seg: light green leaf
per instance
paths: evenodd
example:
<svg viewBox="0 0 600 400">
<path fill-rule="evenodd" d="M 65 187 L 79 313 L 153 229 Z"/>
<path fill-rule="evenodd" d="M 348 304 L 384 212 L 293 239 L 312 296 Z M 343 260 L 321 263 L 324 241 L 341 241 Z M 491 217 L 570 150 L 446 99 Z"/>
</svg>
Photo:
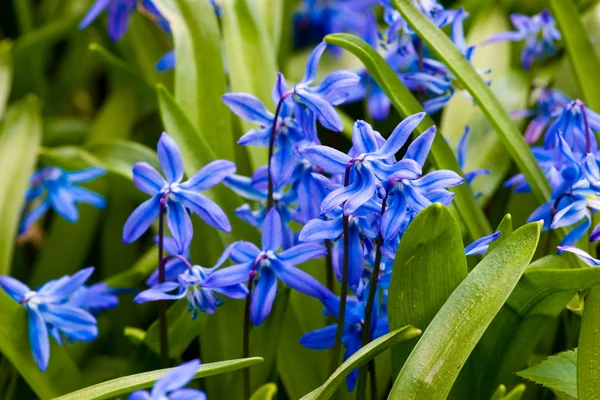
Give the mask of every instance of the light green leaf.
<svg viewBox="0 0 600 400">
<path fill-rule="evenodd" d="M 204 137 L 219 158 L 233 159 L 235 142 L 233 137 L 231 123 L 231 114 L 220 97 L 227 92 L 221 50 L 221 38 L 218 21 L 210 3 L 205 1 L 185 0 L 155 0 L 155 4 L 163 15 L 169 22 L 173 33 L 177 62 L 175 74 L 175 98 L 199 134 Z"/>
<path fill-rule="evenodd" d="M 437 203 L 421 211 L 409 226 L 400 243 L 394 265 L 388 300 L 388 310 L 390 329 L 397 329 L 410 323 L 425 330 L 451 294 L 468 275 L 467 265 L 459 226 L 451 211 Z M 392 360 L 395 373 L 399 372 L 415 346 L 417 341 L 409 341 L 392 347 Z"/>
<path fill-rule="evenodd" d="M 6 275 L 10 273 L 15 241 L 19 229 L 21 214 L 25 201 L 25 196 L 29 183 L 29 178 L 34 173 L 38 150 L 40 146 L 42 134 L 41 120 L 39 106 L 36 98 L 32 96 L 23 100 L 8 110 L 0 129 L 0 171 L 2 177 L 0 181 L 0 214 L 2 218 L 2 233 L 0 237 L 0 275 Z"/>
<path fill-rule="evenodd" d="M 585 299 L 585 303 L 579 336 L 579 351 L 577 361 L 577 394 L 579 399 L 593 399 L 598 397 L 598 389 L 600 386 L 600 288 L 599 286 L 590 289 Z"/>
<path fill-rule="evenodd" d="M 276 384 L 272 383 L 267 383 L 262 386 L 254 392 L 250 398 L 250 400 L 273 400 L 277 393 L 278 389 Z"/>
<path fill-rule="evenodd" d="M 461 369 L 486 329 L 507 299 L 533 256 L 539 239 L 541 224 L 536 222 L 524 226 L 517 230 L 479 263 L 454 291 L 432 321 L 419 341 L 396 379 L 388 399 L 430 399 L 444 398 L 448 395 Z"/>
<path fill-rule="evenodd" d="M 513 231 L 512 221 L 512 217 L 510 214 L 506 214 L 496 230 L 496 232 L 501 232 L 501 235 L 494 241 L 489 245 L 487 253 L 488 254 L 491 252 L 505 240 L 508 238 Z"/>
<path fill-rule="evenodd" d="M 232 92 L 242 92 L 252 94 L 259 98 L 268 108 L 274 107 L 271 95 L 271 89 L 276 79 L 277 70 L 276 63 L 276 47 L 273 46 L 265 25 L 259 18 L 256 2 L 245 0 L 227 0 L 222 2 L 223 12 L 221 19 L 230 83 Z M 252 147 L 246 147 L 250 155 L 254 168 L 267 164 L 267 149 Z M 244 131 L 255 128 L 255 124 L 245 121 L 240 121 Z"/>
<path fill-rule="evenodd" d="M 354 370 L 364 365 L 381 353 L 392 346 L 419 336 L 422 331 L 409 325 L 393 331 L 372 341 L 348 358 L 344 363 L 339 366 L 322 386 L 302 398 L 302 400 L 325 400 L 331 398 L 335 393 L 338 387 L 343 383 L 345 378 Z"/>
<path fill-rule="evenodd" d="M 155 151 L 144 145 L 131 141 L 119 140 L 99 141 L 85 146 L 85 149 L 93 156 L 101 162 L 101 165 L 111 172 L 130 180 L 132 179 L 132 169 L 135 163 L 144 161 L 156 168 L 160 168 L 157 155 Z"/>
<path fill-rule="evenodd" d="M 141 389 L 145 389 L 151 387 L 155 382 L 172 369 L 164 369 L 128 376 L 116 379 L 89 387 L 60 397 L 54 400 L 81 400 L 79 399 L 94 400 L 109 399 Z M 258 357 L 241 359 L 225 361 L 201 365 L 196 373 L 195 378 L 201 378 L 249 367 L 263 361 Z"/>
<path fill-rule="evenodd" d="M 545 177 L 521 134 L 500 103 L 474 68 L 455 47 L 449 38 L 419 11 L 410 0 L 393 0 L 393 4 L 400 12 L 404 18 L 427 45 L 430 50 L 437 54 L 460 83 L 471 95 L 501 139 L 504 146 L 520 169 L 524 174 L 539 202 L 543 203 L 549 199 L 551 194 L 550 187 Z"/>
<path fill-rule="evenodd" d="M 1 41 L 0 44 L 0 119 L 1 119 L 5 111 L 12 84 L 12 78 L 13 72 L 11 51 L 12 45 L 9 41 Z"/>
<path fill-rule="evenodd" d="M 577 349 L 571 351 L 567 351 L 551 356 L 542 362 L 524 370 L 516 373 L 518 375 L 524 378 L 559 392 L 569 395 L 573 397 L 577 397 L 577 370 L 578 354 Z M 590 394 L 598 395 L 597 389 Z M 579 397 L 583 399 L 594 397 Z"/>
<path fill-rule="evenodd" d="M 257 4 L 260 12 L 260 21 L 265 24 L 270 37 L 270 45 L 276 52 L 280 47 L 284 21 L 285 8 L 288 3 L 283 1 L 275 0 L 258 0 Z"/>
<path fill-rule="evenodd" d="M 57 344 L 51 339 L 49 368 L 44 373 L 37 367 L 31 352 L 29 341 L 27 315 L 26 309 L 0 290 L 0 341 L 0 351 L 11 363 L 40 399 L 51 399 L 75 389 L 83 381 L 83 377 L 69 356 L 65 349 Z"/>
<path fill-rule="evenodd" d="M 364 41 L 354 36 L 346 34 L 334 34 L 326 36 L 325 41 L 343 48 L 351 52 L 361 60 L 373 78 L 388 97 L 399 113 L 404 117 L 424 111 L 418 101 L 402 83 L 397 75 L 379 54 Z M 455 196 L 453 203 L 466 226 L 470 236 L 474 240 L 492 233 L 490 224 L 485 215 L 475 200 L 473 194 L 468 185 L 464 184 L 453 189 Z M 454 154 L 442 135 L 438 134 L 435 138 L 431 151 L 433 162 L 438 169 L 449 169 L 463 175 L 457 162 Z M 435 123 L 430 117 L 426 117 L 423 123 L 417 128 L 417 132 L 422 133 Z"/>
<path fill-rule="evenodd" d="M 587 106 L 596 111 L 600 111 L 600 77 L 597 72 L 600 70 L 600 58 L 596 52 L 589 35 L 582 20 L 577 7 L 573 0 L 550 0 L 550 5 L 553 15 L 557 21 L 565 43 L 569 61 Z"/>
</svg>

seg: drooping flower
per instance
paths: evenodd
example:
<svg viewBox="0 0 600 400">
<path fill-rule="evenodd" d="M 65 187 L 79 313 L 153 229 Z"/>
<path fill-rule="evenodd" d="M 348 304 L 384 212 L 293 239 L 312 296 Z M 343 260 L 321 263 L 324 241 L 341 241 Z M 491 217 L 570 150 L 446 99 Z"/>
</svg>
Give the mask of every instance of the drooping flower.
<svg viewBox="0 0 600 400">
<path fill-rule="evenodd" d="M 117 41 L 121 39 L 127 30 L 129 19 L 131 15 L 136 9 L 137 0 L 96 0 L 87 13 L 79 25 L 79 29 L 84 29 L 90 25 L 105 9 L 109 15 L 107 20 L 109 37 L 114 41 Z"/>
<path fill-rule="evenodd" d="M 199 390 L 188 388 L 184 388 L 194 377 L 200 366 L 200 361 L 196 359 L 185 363 L 175 368 L 168 370 L 160 379 L 156 381 L 151 391 L 141 390 L 137 390 L 129 395 L 128 400 L 206 400 L 207 398 L 205 393 Z"/>
<path fill-rule="evenodd" d="M 26 231 L 34 222 L 38 220 L 51 208 L 69 222 L 77 222 L 79 213 L 77 207 L 77 203 L 86 203 L 100 209 L 105 208 L 105 202 L 102 196 L 77 184 L 91 181 L 106 174 L 104 169 L 97 167 L 93 167 L 83 170 L 70 172 L 57 167 L 45 167 L 34 173 L 30 180 L 30 187 L 26 194 L 26 202 L 40 201 L 23 219 L 20 229 L 21 233 Z"/>
<path fill-rule="evenodd" d="M 479 255 L 484 254 L 488 251 L 489 245 L 500 237 L 501 233 L 502 232 L 498 231 L 490 235 L 488 235 L 476 240 L 465 248 L 465 255 L 469 256 L 474 255 Z"/>
<path fill-rule="evenodd" d="M 270 313 L 277 291 L 277 280 L 279 279 L 288 286 L 310 296 L 320 299 L 327 298 L 331 294 L 320 282 L 295 266 L 315 258 L 326 255 L 326 248 L 316 243 L 303 243 L 280 252 L 282 235 L 281 228 L 281 219 L 276 209 L 272 208 L 267 214 L 262 229 L 262 250 L 251 243 L 243 241 L 237 242 L 228 249 L 227 254 L 236 265 L 220 269 L 209 276 L 204 282 L 203 288 L 211 288 L 235 285 L 246 282 L 252 277 L 256 283 L 250 299 L 250 318 L 255 326 L 260 325 Z"/>
<path fill-rule="evenodd" d="M 175 240 L 171 237 L 163 237 L 163 246 L 164 250 L 168 256 L 180 256 L 178 257 L 167 257 L 169 258 L 165 263 L 165 282 L 176 281 L 179 275 L 186 271 L 187 267 L 185 260 L 190 261 L 190 249 L 188 248 L 181 250 Z M 157 267 L 146 281 L 147 286 L 155 286 L 158 282 L 159 270 Z M 153 242 L 158 243 L 159 237 L 156 235 Z"/>
<path fill-rule="evenodd" d="M 537 100 L 536 105 L 533 109 L 527 110 L 518 110 L 511 113 L 512 118 L 533 118 L 528 125 L 525 134 L 525 139 L 528 144 L 532 144 L 538 141 L 541 136 L 552 121 L 568 104 L 571 100 L 563 93 L 556 89 L 542 89 Z"/>
<path fill-rule="evenodd" d="M 547 56 L 555 54 L 556 50 L 555 42 L 561 40 L 562 36 L 560 32 L 556 27 L 556 23 L 549 10 L 544 10 L 538 14 L 531 17 L 519 14 L 512 14 L 511 19 L 513 26 L 518 30 L 499 33 L 486 40 L 485 44 L 506 41 L 525 41 L 525 46 L 521 54 L 521 61 L 524 69 L 529 70 L 535 61 Z"/>
<path fill-rule="evenodd" d="M 38 367 L 43 371 L 47 369 L 50 356 L 50 349 L 49 334 L 62 346 L 62 334 L 70 341 L 88 342 L 94 340 L 98 335 L 97 322 L 93 315 L 81 308 L 68 303 L 70 298 L 83 288 L 84 283 L 94 271 L 94 267 L 89 267 L 78 272 L 72 276 L 67 275 L 59 279 L 50 281 L 34 291 L 19 281 L 9 276 L 0 276 L 0 287 L 14 300 L 25 307 L 27 311 L 30 343 L 33 356 Z"/>
<path fill-rule="evenodd" d="M 197 215 L 211 226 L 229 232 L 231 227 L 226 215 L 218 205 L 200 192 L 211 188 L 236 171 L 236 166 L 232 161 L 220 160 L 214 161 L 208 164 L 186 181 L 182 182 L 184 171 L 182 156 L 177 144 L 167 133 L 163 133 L 157 147 L 159 160 L 165 179 L 151 166 L 146 162 L 135 163 L 133 170 L 133 181 L 138 189 L 152 196 L 133 211 L 125 224 L 123 232 L 123 243 L 131 243 L 139 238 L 159 216 L 161 208 L 165 210 L 169 229 L 181 252 L 189 247 L 193 234 L 191 220 L 187 210 Z"/>
<path fill-rule="evenodd" d="M 598 146 L 595 133 L 600 131 L 600 116 L 588 108 L 578 99 L 567 104 L 558 116 L 550 125 L 547 130 L 544 139 L 544 148 L 551 149 L 558 147 L 558 136 L 561 135 L 571 150 L 576 153 L 582 154 L 598 151 Z"/>
</svg>

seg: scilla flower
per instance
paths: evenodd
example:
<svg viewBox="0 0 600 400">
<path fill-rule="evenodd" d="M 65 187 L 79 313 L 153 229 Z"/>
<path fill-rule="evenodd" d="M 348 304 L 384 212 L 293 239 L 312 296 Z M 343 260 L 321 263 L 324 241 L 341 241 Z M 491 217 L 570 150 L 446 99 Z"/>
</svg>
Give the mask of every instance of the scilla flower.
<svg viewBox="0 0 600 400">
<path fill-rule="evenodd" d="M 167 212 L 167 224 L 174 239 L 182 251 L 188 248 L 193 234 L 191 220 L 187 210 L 197 215 L 208 224 L 216 228 L 229 232 L 231 227 L 226 215 L 218 205 L 200 192 L 208 189 L 219 183 L 226 177 L 235 172 L 237 166 L 231 161 L 219 160 L 209 163 L 188 180 L 182 183 L 184 171 L 182 155 L 175 141 L 168 134 L 163 133 L 158 143 L 157 149 L 159 161 L 164 174 L 164 179 L 152 166 L 144 162 L 136 163 L 133 168 L 133 180 L 136 187 L 152 197 L 135 209 L 126 222 L 123 231 L 123 242 L 131 243 L 140 237 L 160 215 L 161 209 Z"/>
<path fill-rule="evenodd" d="M 136 391 L 130 394 L 128 400 L 206 400 L 206 394 L 200 390 L 183 388 L 193 379 L 201 364 L 199 360 L 192 360 L 177 367 L 169 370 L 158 380 L 155 383 L 151 391 L 141 390 Z"/>
<path fill-rule="evenodd" d="M 495 232 L 494 234 L 488 235 L 476 240 L 465 248 L 465 255 L 469 256 L 474 255 L 480 255 L 484 254 L 488 251 L 489 245 L 500 237 L 501 232 Z"/>
<path fill-rule="evenodd" d="M 107 25 L 108 23 L 108 31 L 110 39 L 114 41 L 120 40 L 126 32 L 131 14 L 136 10 L 137 0 L 96 0 L 79 25 L 79 29 L 84 29 L 90 25 L 102 12 L 106 10 L 108 14 Z"/>
<path fill-rule="evenodd" d="M 21 225 L 20 231 L 25 232 L 34 222 L 38 220 L 51 208 L 58 214 L 70 222 L 76 222 L 78 218 L 77 203 L 86 203 L 100 209 L 105 208 L 105 202 L 102 196 L 78 185 L 78 184 L 88 182 L 106 174 L 104 169 L 97 167 L 93 167 L 83 170 L 70 172 L 57 167 L 45 167 L 36 172 L 30 179 L 30 187 L 26 195 L 26 201 L 31 202 L 41 200 L 25 217 Z"/>
<path fill-rule="evenodd" d="M 47 369 L 50 356 L 50 349 L 49 334 L 62 346 L 62 334 L 70 341 L 88 342 L 95 339 L 98 333 L 97 322 L 93 315 L 81 308 L 69 303 L 69 299 L 79 291 L 95 269 L 91 267 L 82 270 L 72 276 L 67 275 L 59 279 L 53 280 L 34 291 L 14 278 L 6 276 L 0 276 L 0 287 L 12 298 L 27 309 L 30 346 L 37 365 L 43 372 Z"/>
</svg>

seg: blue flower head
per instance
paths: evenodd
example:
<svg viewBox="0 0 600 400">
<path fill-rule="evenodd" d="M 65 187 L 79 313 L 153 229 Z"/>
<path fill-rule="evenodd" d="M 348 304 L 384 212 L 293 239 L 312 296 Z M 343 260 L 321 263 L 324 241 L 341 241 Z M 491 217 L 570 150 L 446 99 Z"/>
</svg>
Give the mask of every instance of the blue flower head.
<svg viewBox="0 0 600 400">
<path fill-rule="evenodd" d="M 260 325 L 270 313 L 277 291 L 277 279 L 281 280 L 286 285 L 307 295 L 321 299 L 328 297 L 330 292 L 314 278 L 295 266 L 315 258 L 326 255 L 326 248 L 316 243 L 305 243 L 294 246 L 279 253 L 282 243 L 281 219 L 276 209 L 272 208 L 267 214 L 263 224 L 261 250 L 250 242 L 240 241 L 232 244 L 226 251 L 222 259 L 229 257 L 236 265 L 220 269 L 209 276 L 202 287 L 211 288 L 235 285 L 247 282 L 252 276 L 256 284 L 250 299 L 250 317 L 255 326 Z"/>
<path fill-rule="evenodd" d="M 201 364 L 199 360 L 192 360 L 170 370 L 163 375 L 160 379 L 156 381 L 151 391 L 141 390 L 136 391 L 130 394 L 128 400 L 206 400 L 206 394 L 199 390 L 187 388 L 183 388 L 193 379 Z"/>
<path fill-rule="evenodd" d="M 93 272 L 94 268 L 90 267 L 80 271 L 72 276 L 67 275 L 59 279 L 50 281 L 34 291 L 19 281 L 9 276 L 0 276 L 0 287 L 12 298 L 27 309 L 30 346 L 37 365 L 43 371 L 47 370 L 50 354 L 49 334 L 62 346 L 62 334 L 70 341 L 88 342 L 94 340 L 98 335 L 97 322 L 93 315 L 76 304 L 84 284 Z M 75 296 L 74 303 L 69 302 Z"/>
<path fill-rule="evenodd" d="M 26 194 L 26 202 L 40 201 L 24 218 L 20 228 L 21 233 L 26 231 L 34 222 L 38 220 L 51 208 L 58 214 L 70 222 L 77 222 L 79 213 L 77 207 L 77 203 L 86 203 L 100 209 L 105 208 L 105 202 L 102 196 L 78 185 L 78 184 L 88 182 L 104 175 L 107 171 L 98 167 L 93 167 L 83 170 L 70 172 L 57 167 L 45 167 L 34 173 L 30 180 L 30 187 Z"/>
<path fill-rule="evenodd" d="M 538 97 L 535 108 L 530 110 L 518 110 L 511 113 L 512 118 L 533 118 L 528 125 L 524 136 L 527 143 L 530 144 L 537 142 L 551 122 L 555 117 L 561 113 L 570 100 L 564 93 L 556 89 L 542 89 Z"/>
<path fill-rule="evenodd" d="M 559 115 L 548 128 L 544 140 L 544 147 L 547 149 L 552 149 L 557 147 L 559 133 L 563 137 L 572 152 L 583 154 L 583 153 L 596 152 L 598 148 L 595 132 L 600 131 L 600 116 L 588 108 L 578 99 L 567 104 Z"/>
<path fill-rule="evenodd" d="M 89 286 L 82 285 L 69 299 L 67 304 L 74 307 L 83 309 L 96 317 L 102 311 L 114 308 L 118 305 L 119 301 L 117 295 L 122 294 L 135 292 L 135 289 L 130 289 L 110 288 L 107 283 L 99 283 Z"/>
<path fill-rule="evenodd" d="M 186 261 L 190 261 L 190 249 L 188 248 L 181 250 L 175 240 L 171 237 L 163 237 L 163 244 L 164 250 L 170 257 L 165 263 L 165 281 L 176 281 L 179 275 L 186 271 L 187 267 Z M 155 286 L 158 282 L 159 270 L 157 267 L 145 283 L 149 286 Z M 154 238 L 154 243 L 158 243 L 159 238 L 158 235 Z"/>
<path fill-rule="evenodd" d="M 161 176 L 149 163 L 141 162 L 134 165 L 133 170 L 133 181 L 138 189 L 148 194 L 152 197 L 135 209 L 126 222 L 123 231 L 123 243 L 131 243 L 139 238 L 159 216 L 162 206 L 167 212 L 167 224 L 172 235 L 180 250 L 184 251 L 188 248 L 193 236 L 192 225 L 188 210 L 197 215 L 212 227 L 229 232 L 231 227 L 226 215 L 218 205 L 200 192 L 208 189 L 218 184 L 225 178 L 235 172 L 237 166 L 231 161 L 219 160 L 209 163 L 188 180 L 182 183 L 184 171 L 182 155 L 175 141 L 168 134 L 163 133 L 158 143 L 157 151 L 160 164 L 165 177 Z"/>
<path fill-rule="evenodd" d="M 129 19 L 132 13 L 136 10 L 137 0 L 96 0 L 79 25 L 79 29 L 84 29 L 90 25 L 102 12 L 106 10 L 108 14 L 108 30 L 109 36 L 113 41 L 117 41 L 121 39 L 127 30 Z"/>
<path fill-rule="evenodd" d="M 562 37 L 560 32 L 556 27 L 556 23 L 549 10 L 544 10 L 538 14 L 531 17 L 519 14 L 512 14 L 511 19 L 513 26 L 518 30 L 499 33 L 488 39 L 485 43 L 490 43 L 506 41 L 525 41 L 525 46 L 521 54 L 521 61 L 524 69 L 529 70 L 535 61 L 543 58 L 556 52 L 555 42 L 561 40 Z"/>
</svg>

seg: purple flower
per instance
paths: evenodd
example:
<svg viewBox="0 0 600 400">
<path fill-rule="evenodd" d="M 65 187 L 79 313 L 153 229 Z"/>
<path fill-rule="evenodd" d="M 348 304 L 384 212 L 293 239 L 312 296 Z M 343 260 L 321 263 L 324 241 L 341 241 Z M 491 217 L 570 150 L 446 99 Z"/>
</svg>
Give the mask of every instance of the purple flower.
<svg viewBox="0 0 600 400">
<path fill-rule="evenodd" d="M 226 250 L 226 254 L 237 264 L 217 271 L 210 275 L 203 284 L 203 288 L 211 288 L 235 285 L 246 282 L 254 275 L 256 284 L 250 299 L 250 316 L 253 323 L 257 326 L 261 324 L 270 313 L 277 291 L 277 279 L 281 280 L 288 286 L 310 296 L 322 299 L 330 295 L 329 291 L 313 277 L 295 266 L 326 254 L 325 247 L 312 243 L 305 243 L 297 245 L 278 253 L 282 243 L 281 219 L 276 209 L 272 208 L 268 213 L 264 221 L 262 232 L 262 250 L 251 243 L 243 241 L 237 242 Z"/>
<path fill-rule="evenodd" d="M 151 391 L 141 390 L 136 391 L 130 394 L 128 400 L 206 400 L 206 396 L 204 392 L 194 389 L 189 389 L 182 388 L 186 385 L 193 379 L 201 364 L 199 360 L 192 360 L 177 367 L 169 370 L 158 380 L 155 383 Z"/>
<path fill-rule="evenodd" d="M 133 211 L 125 224 L 123 232 L 123 243 L 131 243 L 139 238 L 159 216 L 163 206 L 167 213 L 167 225 L 181 252 L 188 248 L 193 234 L 192 225 L 188 210 L 197 215 L 207 223 L 213 227 L 229 232 L 231 227 L 226 215 L 214 202 L 200 192 L 211 188 L 236 171 L 236 165 L 230 161 L 219 160 L 209 163 L 188 180 L 182 183 L 184 172 L 183 162 L 180 150 L 174 140 L 168 134 L 163 133 L 158 143 L 157 151 L 164 178 L 148 163 L 142 162 L 135 164 L 133 168 L 133 181 L 138 189 L 152 196 Z"/>
</svg>

